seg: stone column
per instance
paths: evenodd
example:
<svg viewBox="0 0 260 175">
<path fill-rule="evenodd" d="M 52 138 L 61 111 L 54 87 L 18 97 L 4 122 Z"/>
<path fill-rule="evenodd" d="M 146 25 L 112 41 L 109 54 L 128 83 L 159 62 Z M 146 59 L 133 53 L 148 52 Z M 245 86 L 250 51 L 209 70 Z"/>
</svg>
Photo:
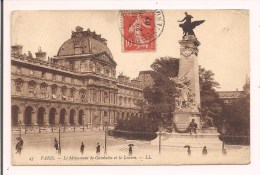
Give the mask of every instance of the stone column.
<svg viewBox="0 0 260 175">
<path fill-rule="evenodd" d="M 89 111 L 90 122 L 89 120 L 90 125 L 94 124 L 93 123 L 93 110 L 91 108 Z"/>
<path fill-rule="evenodd" d="M 23 118 L 24 111 L 21 111 L 21 108 L 20 111 L 18 113 L 18 123 L 21 122 L 21 124 L 24 124 L 24 116 Z"/>
<path fill-rule="evenodd" d="M 65 120 L 64 123 L 65 125 L 69 125 L 69 116 L 67 112 L 67 110 L 64 115 Z"/>
<path fill-rule="evenodd" d="M 103 120 L 104 112 L 103 110 L 100 110 L 100 124 L 102 125 L 103 124 Z"/>
<path fill-rule="evenodd" d="M 55 112 L 55 125 L 58 125 L 60 122 L 60 113 L 59 112 Z"/>
<path fill-rule="evenodd" d="M 33 111 L 32 110 L 31 117 L 31 124 L 33 125 L 37 125 L 36 120 L 36 113 Z"/>
<path fill-rule="evenodd" d="M 110 111 L 109 122 L 110 124 L 114 124 L 114 111 Z"/>
<path fill-rule="evenodd" d="M 43 114 L 44 121 L 44 125 L 47 125 L 48 127 L 49 123 L 49 115 L 48 117 L 46 110 Z"/>
<path fill-rule="evenodd" d="M 74 117 L 74 123 L 75 125 L 79 125 L 79 121 L 78 120 L 79 118 L 77 110 L 75 110 Z"/>
<path fill-rule="evenodd" d="M 88 102 L 92 103 L 90 102 L 92 102 L 93 95 L 94 94 L 90 92 L 93 90 L 89 89 L 88 90 Z M 91 97 L 91 95 L 92 95 L 92 96 Z"/>
</svg>

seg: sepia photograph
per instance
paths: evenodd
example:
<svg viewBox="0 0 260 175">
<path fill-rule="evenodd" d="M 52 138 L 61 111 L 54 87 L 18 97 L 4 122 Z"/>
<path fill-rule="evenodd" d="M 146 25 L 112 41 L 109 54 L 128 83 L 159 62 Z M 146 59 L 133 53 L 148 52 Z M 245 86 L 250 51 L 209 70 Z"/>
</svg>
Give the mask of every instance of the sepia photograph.
<svg viewBox="0 0 260 175">
<path fill-rule="evenodd" d="M 198 10 L 185 9 L 153 10 L 142 9 L 138 10 L 22 10 L 12 11 L 10 18 L 11 29 L 10 50 L 10 67 L 10 83 L 11 100 L 10 113 L 5 116 L 10 118 L 11 140 L 11 161 L 13 166 L 28 165 L 159 165 L 244 165 L 250 164 L 250 60 L 250 14 L 248 9 L 223 10 L 218 9 Z"/>
</svg>

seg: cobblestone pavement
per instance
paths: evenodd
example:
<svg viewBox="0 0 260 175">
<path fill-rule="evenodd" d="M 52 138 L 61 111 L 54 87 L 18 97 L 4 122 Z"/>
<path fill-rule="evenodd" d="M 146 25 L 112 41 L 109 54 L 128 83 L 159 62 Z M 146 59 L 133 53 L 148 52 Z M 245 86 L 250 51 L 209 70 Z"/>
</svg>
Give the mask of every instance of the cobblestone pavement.
<svg viewBox="0 0 260 175">
<path fill-rule="evenodd" d="M 233 164 L 235 163 L 244 164 L 249 162 L 250 150 L 248 146 L 237 146 L 227 145 L 226 147 L 228 154 L 227 156 L 222 156 L 220 149 L 208 148 L 208 156 L 202 156 L 201 154 L 202 148 L 191 148 L 191 156 L 187 156 L 187 149 L 183 147 L 161 146 L 161 155 L 159 155 L 159 149 L 158 145 L 151 145 L 149 141 L 117 139 L 110 136 L 107 137 L 107 154 L 104 154 L 104 149 L 105 135 L 104 131 L 100 130 L 93 131 L 87 130 L 88 131 L 68 132 L 61 132 L 61 155 L 58 154 L 54 147 L 54 138 L 58 138 L 58 133 L 36 133 L 22 134 L 22 136 L 24 143 L 23 149 L 21 155 L 16 154 L 15 145 L 17 142 L 18 133 L 12 133 L 12 149 L 13 153 L 12 160 L 14 164 L 21 165 L 26 165 L 30 164 L 35 165 L 131 165 L 143 165 L 172 164 L 176 165 L 181 164 Z M 128 155 L 128 144 L 134 144 L 133 149 L 133 156 Z M 98 141 L 101 146 L 101 151 L 100 155 L 96 155 L 96 145 Z M 82 141 L 85 145 L 85 149 L 83 154 L 80 153 L 80 146 Z M 49 160 L 51 156 L 55 160 Z M 89 157 L 93 157 L 92 161 Z"/>
</svg>

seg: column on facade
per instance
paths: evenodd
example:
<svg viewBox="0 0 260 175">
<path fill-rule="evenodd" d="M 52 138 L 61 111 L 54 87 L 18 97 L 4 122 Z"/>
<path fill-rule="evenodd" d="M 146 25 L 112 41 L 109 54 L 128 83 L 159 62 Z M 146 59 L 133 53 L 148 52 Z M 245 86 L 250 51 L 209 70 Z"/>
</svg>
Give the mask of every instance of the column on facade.
<svg viewBox="0 0 260 175">
<path fill-rule="evenodd" d="M 54 115 L 55 121 L 55 125 L 58 125 L 60 122 L 60 112 L 58 111 L 59 112 L 56 111 Z"/>
<path fill-rule="evenodd" d="M 83 120 L 84 120 L 83 124 L 86 125 L 90 124 L 89 123 L 89 117 L 90 119 L 89 112 L 91 110 L 87 109 L 86 109 L 82 115 Z"/>
<path fill-rule="evenodd" d="M 104 112 L 101 108 L 100 113 L 100 123 L 102 126 L 103 122 Z"/>
<path fill-rule="evenodd" d="M 75 125 L 79 125 L 79 121 L 78 110 L 75 110 L 74 117 L 73 115 L 74 119 L 74 123 Z"/>
<path fill-rule="evenodd" d="M 48 114 L 47 111 L 44 111 L 43 116 L 44 121 L 44 125 L 49 125 L 49 118 L 47 114 Z M 49 111 L 49 110 L 48 109 L 48 111 Z"/>
<path fill-rule="evenodd" d="M 112 97 L 113 95 L 112 91 L 109 91 L 109 103 L 112 104 L 113 102 Z"/>
<path fill-rule="evenodd" d="M 31 116 L 31 124 L 33 125 L 37 125 L 36 120 L 36 112 L 34 111 L 32 111 Z"/>
<path fill-rule="evenodd" d="M 92 92 L 91 94 L 92 89 L 89 89 L 87 90 L 88 94 L 88 102 L 92 102 L 93 94 Z"/>
<path fill-rule="evenodd" d="M 117 104 L 117 95 L 118 97 L 117 93 L 114 93 L 114 104 Z"/>
<path fill-rule="evenodd" d="M 69 125 L 69 116 L 67 110 L 64 114 L 65 121 L 64 122 L 65 125 Z"/>
<path fill-rule="evenodd" d="M 93 109 L 90 108 L 89 113 L 90 120 L 89 121 L 90 125 L 94 124 L 93 123 Z"/>
<path fill-rule="evenodd" d="M 110 125 L 114 123 L 114 112 L 115 111 L 111 110 L 109 112 L 109 123 Z"/>
<path fill-rule="evenodd" d="M 23 107 L 20 107 L 20 109 L 18 113 L 18 123 L 22 122 L 20 123 L 23 124 L 24 124 L 24 116 L 23 118 L 24 114 L 23 116 L 24 112 L 25 112 Z"/>
</svg>

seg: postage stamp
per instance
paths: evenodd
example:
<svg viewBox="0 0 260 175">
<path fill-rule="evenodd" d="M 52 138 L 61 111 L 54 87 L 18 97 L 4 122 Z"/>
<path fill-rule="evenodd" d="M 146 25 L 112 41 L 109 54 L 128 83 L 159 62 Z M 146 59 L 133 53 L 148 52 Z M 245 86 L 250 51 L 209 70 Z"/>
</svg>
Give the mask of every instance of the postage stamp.
<svg viewBox="0 0 260 175">
<path fill-rule="evenodd" d="M 122 42 L 124 52 L 141 51 L 155 51 L 156 49 L 156 39 L 159 37 L 163 30 L 164 26 L 164 19 L 163 12 L 160 10 L 139 10 L 137 11 L 121 11 L 121 31 L 123 39 L 123 44 Z"/>
</svg>

